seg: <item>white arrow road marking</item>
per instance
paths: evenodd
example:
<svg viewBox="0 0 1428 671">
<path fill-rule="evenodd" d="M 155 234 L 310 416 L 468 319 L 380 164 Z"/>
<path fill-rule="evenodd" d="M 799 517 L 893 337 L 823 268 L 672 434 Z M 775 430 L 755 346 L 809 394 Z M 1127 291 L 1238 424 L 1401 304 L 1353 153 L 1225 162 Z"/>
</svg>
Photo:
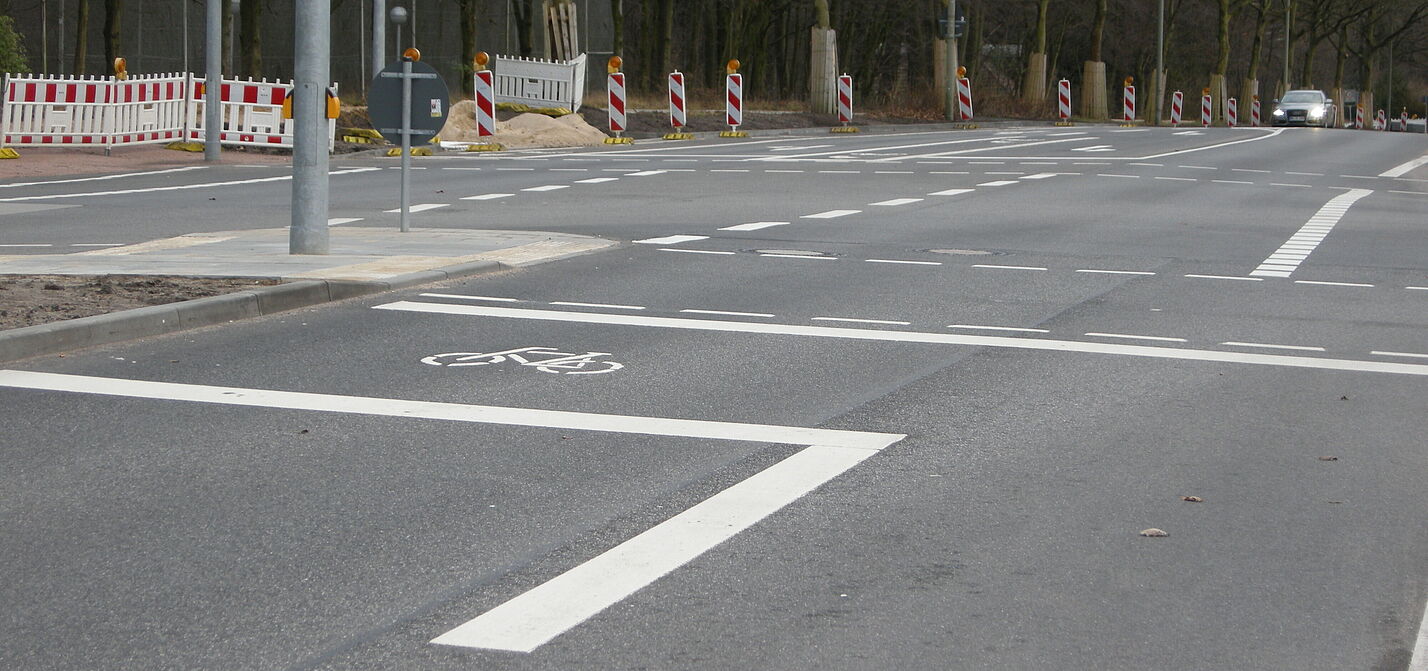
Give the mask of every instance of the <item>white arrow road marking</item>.
<svg viewBox="0 0 1428 671">
<path fill-rule="evenodd" d="M 798 499 L 905 436 L 891 434 L 766 425 L 515 408 L 169 383 L 0 369 L 0 387 L 4 387 L 174 401 L 562 429 L 802 445 L 806 448 L 584 563 L 435 638 L 433 644 L 530 652 Z"/>
</svg>

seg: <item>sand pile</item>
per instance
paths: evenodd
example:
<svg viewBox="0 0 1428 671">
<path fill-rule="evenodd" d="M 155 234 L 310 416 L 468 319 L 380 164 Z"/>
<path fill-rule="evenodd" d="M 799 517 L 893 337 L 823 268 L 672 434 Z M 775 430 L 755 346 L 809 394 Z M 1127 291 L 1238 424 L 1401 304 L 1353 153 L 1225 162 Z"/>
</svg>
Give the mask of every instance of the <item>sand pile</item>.
<svg viewBox="0 0 1428 671">
<path fill-rule="evenodd" d="M 557 118 L 531 113 L 521 114 L 506 121 L 496 121 L 496 135 L 488 138 L 479 138 L 475 116 L 475 107 L 473 101 L 463 101 L 451 106 L 448 120 L 439 135 L 443 142 L 496 142 L 508 148 L 533 148 L 583 146 L 602 144 L 607 135 L 587 123 L 576 113 Z"/>
</svg>

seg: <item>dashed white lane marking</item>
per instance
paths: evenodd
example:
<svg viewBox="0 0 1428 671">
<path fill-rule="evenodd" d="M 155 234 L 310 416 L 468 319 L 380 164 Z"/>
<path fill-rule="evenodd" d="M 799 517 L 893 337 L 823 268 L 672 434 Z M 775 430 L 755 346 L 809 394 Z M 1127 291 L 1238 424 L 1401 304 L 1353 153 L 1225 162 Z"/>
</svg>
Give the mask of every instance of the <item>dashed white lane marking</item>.
<svg viewBox="0 0 1428 671">
<path fill-rule="evenodd" d="M 773 221 L 767 221 L 763 222 L 754 222 L 724 227 L 717 230 L 730 231 L 751 231 L 778 226 L 787 225 L 791 222 Z"/>
<path fill-rule="evenodd" d="M 521 302 L 517 299 L 501 297 L 493 297 L 472 295 L 433 293 L 423 293 L 419 296 L 456 299 L 489 301 L 502 302 Z"/>
<path fill-rule="evenodd" d="M 1236 180 L 1225 180 L 1215 179 L 1210 181 L 1213 183 L 1230 184 L 1249 185 L 1253 185 L 1255 182 Z"/>
<path fill-rule="evenodd" d="M 1129 163 L 1127 164 L 1133 166 L 1154 167 L 1164 167 L 1164 164 L 1155 163 L 1137 162 Z"/>
<path fill-rule="evenodd" d="M 939 266 L 944 264 L 940 262 L 923 261 L 905 260 L 874 259 L 865 259 L 865 262 L 871 263 L 894 264 L 916 265 Z"/>
<path fill-rule="evenodd" d="M 711 169 L 710 172 L 725 173 L 748 173 L 752 171 L 748 169 Z"/>
<path fill-rule="evenodd" d="M 1428 287 L 1410 286 L 1406 287 L 1405 288 L 1405 289 L 1412 290 L 1423 290 L 1428 291 Z"/>
<path fill-rule="evenodd" d="M 1280 187 L 1303 188 L 1313 188 L 1309 185 L 1302 184 L 1280 183 L 1270 183 L 1270 186 Z"/>
<path fill-rule="evenodd" d="M 619 177 L 596 177 L 598 178 L 593 178 L 578 180 L 574 183 L 585 184 L 596 184 L 614 181 L 618 181 Z"/>
<path fill-rule="evenodd" d="M 143 172 L 112 174 L 100 176 L 42 181 L 0 184 L 0 189 L 33 186 L 43 186 L 57 184 L 63 184 L 92 181 L 110 180 L 123 178 L 183 172 L 205 169 L 209 166 L 194 166 L 178 168 Z"/>
<path fill-rule="evenodd" d="M 587 168 L 549 168 L 548 171 L 553 172 L 587 172 L 590 170 Z"/>
<path fill-rule="evenodd" d="M 1038 174 L 1029 175 L 1019 178 L 1022 180 L 1037 180 L 1050 178 L 1055 177 L 1057 173 L 1036 173 Z"/>
<path fill-rule="evenodd" d="M 816 260 L 837 260 L 837 257 L 791 254 L 763 253 L 758 255 L 762 257 L 779 258 L 805 259 Z"/>
<path fill-rule="evenodd" d="M 1256 277 L 1232 276 L 1193 274 L 1186 274 L 1183 276 L 1188 278 L 1203 279 L 1228 280 L 1251 281 L 1263 281 L 1262 278 Z"/>
<path fill-rule="evenodd" d="M 1143 340 L 1154 341 L 1177 342 L 1185 343 L 1187 339 L 1172 337 L 1154 336 L 1127 334 L 1092 332 L 1086 332 L 1084 336 Z"/>
<path fill-rule="evenodd" d="M 917 174 L 913 171 L 874 171 L 874 174 Z"/>
<path fill-rule="evenodd" d="M 531 192 L 545 192 L 570 188 L 570 185 L 560 184 L 562 185 L 547 185 L 525 188 L 521 189 L 522 191 Z"/>
<path fill-rule="evenodd" d="M 13 243 L 9 244 L 0 244 L 0 247 L 11 248 L 34 248 L 51 247 L 54 245 L 50 243 Z"/>
<path fill-rule="evenodd" d="M 661 237 L 653 238 L 632 241 L 637 244 L 648 244 L 669 245 L 701 240 L 708 239 L 710 236 L 688 235 L 673 235 Z"/>
<path fill-rule="evenodd" d="M 1296 172 L 1292 171 L 1287 171 L 1284 173 L 1289 175 L 1304 176 L 1324 176 L 1324 174 L 1322 173 Z"/>
<path fill-rule="evenodd" d="M 7 370 L 0 372 L 0 386 L 15 388 L 170 401 L 585 431 L 801 445 L 802 450 L 602 554 L 432 640 L 438 644 L 529 652 L 540 646 L 743 531 L 901 439 L 903 435 L 769 425 L 587 413 L 181 384 Z"/>
<path fill-rule="evenodd" d="M 1096 175 L 1100 177 L 1123 178 L 1130 178 L 1137 179 L 1141 176 L 1135 175 L 1114 174 L 1106 173 L 1100 173 Z"/>
<path fill-rule="evenodd" d="M 1380 174 L 1379 177 L 1392 178 L 1397 178 L 1423 165 L 1428 165 L 1428 155 L 1421 157 L 1407 162 Z"/>
<path fill-rule="evenodd" d="M 0 202 L 18 202 L 22 201 L 93 197 L 194 189 L 288 181 L 292 179 L 292 174 L 273 177 L 217 182 L 163 186 L 82 193 L 72 193 L 6 198 L 0 198 Z M 328 176 L 337 176 L 378 171 L 382 168 L 372 167 L 370 168 L 358 168 L 330 171 Z"/>
<path fill-rule="evenodd" d="M 1296 284 L 1349 287 L 1373 288 L 1376 285 L 1365 283 L 1353 283 L 1343 282 L 1321 281 L 1299 280 L 1295 280 Z"/>
<path fill-rule="evenodd" d="M 1072 165 L 1102 166 L 1111 165 L 1109 162 L 1073 162 Z"/>
<path fill-rule="evenodd" d="M 962 189 L 950 189 L 926 194 L 930 196 L 954 196 L 975 191 L 973 189 L 960 188 Z"/>
<path fill-rule="evenodd" d="M 802 170 L 781 170 L 767 169 L 762 172 L 769 173 L 796 173 L 800 174 L 806 171 Z"/>
<path fill-rule="evenodd" d="M 124 246 L 124 243 L 73 243 L 72 246 L 77 247 L 113 247 Z"/>
<path fill-rule="evenodd" d="M 1208 166 L 1182 165 L 1178 168 L 1188 169 L 1207 170 L 1217 170 L 1220 168 Z"/>
<path fill-rule="evenodd" d="M 872 206 L 877 206 L 894 207 L 923 201 L 925 199 L 919 198 L 898 198 L 872 203 L 869 204 Z"/>
<path fill-rule="evenodd" d="M 1224 346 L 1231 346 L 1261 348 L 1306 351 L 1316 351 L 1320 352 L 1325 351 L 1323 347 L 1311 346 L 1303 346 L 1261 343 L 1231 341 L 1219 343 Z"/>
<path fill-rule="evenodd" d="M 686 253 L 695 254 L 718 255 L 735 255 L 737 252 L 729 251 L 703 250 L 668 248 L 660 248 L 659 251 L 665 251 Z"/>
<path fill-rule="evenodd" d="M 437 209 L 450 206 L 450 203 L 427 203 L 423 204 L 410 205 L 408 209 L 409 213 L 415 213 Z M 399 208 L 385 210 L 386 213 L 398 213 L 402 210 Z"/>
<path fill-rule="evenodd" d="M 709 310 L 695 309 L 681 309 L 681 313 L 701 314 L 727 316 L 735 316 L 754 317 L 771 318 L 776 315 L 767 313 L 757 313 L 730 311 Z"/>
<path fill-rule="evenodd" d="M 829 317 L 812 317 L 812 321 L 846 322 L 855 323 L 879 324 L 890 325 L 901 325 L 905 326 L 910 324 L 910 322 L 902 321 L 882 320 L 855 318 Z"/>
<path fill-rule="evenodd" d="M 1045 329 L 1014 327 L 979 325 L 951 324 L 947 328 L 986 330 L 1012 332 L 1041 333 L 1049 333 L 1049 330 Z"/>
<path fill-rule="evenodd" d="M 864 329 L 784 324 L 773 324 L 586 312 L 569 312 L 484 306 L 399 301 L 374 307 L 379 309 L 452 315 L 696 330 L 932 344 L 961 345 L 1100 354 L 1316 369 L 1428 376 L 1428 365 L 1255 353 L 1033 338 Z"/>
<path fill-rule="evenodd" d="M 1104 269 L 1078 269 L 1074 272 L 1083 273 L 1116 274 L 1125 275 L 1145 275 L 1149 276 L 1157 274 L 1155 272 L 1145 271 L 1108 270 Z"/>
<path fill-rule="evenodd" d="M 491 193 L 487 194 L 484 194 L 472 196 L 462 197 L 461 200 L 471 200 L 476 201 L 491 200 L 509 197 L 511 197 L 515 194 L 505 193 Z"/>
<path fill-rule="evenodd" d="M 336 226 L 362 221 L 364 218 L 329 218 L 327 222 L 329 226 Z"/>
<path fill-rule="evenodd" d="M 1010 185 L 1019 183 L 1015 180 L 1000 180 L 988 182 L 978 184 L 979 187 L 994 187 Z"/>
<path fill-rule="evenodd" d="M 1339 175 L 1343 178 L 1360 179 L 1377 179 L 1377 177 L 1373 176 L 1349 175 Z"/>
<path fill-rule="evenodd" d="M 528 167 L 499 167 L 495 170 L 502 171 L 534 171 L 536 168 Z"/>
<path fill-rule="evenodd" d="M 1328 234 L 1341 219 L 1353 204 L 1364 197 L 1373 194 L 1372 190 L 1354 189 L 1333 198 L 1309 219 L 1309 221 L 1285 243 L 1293 246 L 1283 246 L 1263 262 L 1249 275 L 1254 276 L 1289 277 Z"/>
<path fill-rule="evenodd" d="M 1243 172 L 1263 174 L 1268 174 L 1272 172 L 1268 170 L 1254 169 L 1246 169 L 1232 168 L 1231 171 L 1238 172 Z"/>
<path fill-rule="evenodd" d="M 1424 196 L 1428 196 L 1428 192 L 1400 191 L 1402 190 L 1390 190 L 1389 193 L 1409 195 Z"/>
<path fill-rule="evenodd" d="M 1418 353 L 1383 351 L 1371 351 L 1369 354 L 1387 356 L 1396 356 L 1428 359 L 1428 354 Z"/>
<path fill-rule="evenodd" d="M 983 174 L 991 176 L 1016 176 L 1025 175 L 1025 172 L 1017 171 L 988 171 Z"/>
<path fill-rule="evenodd" d="M 860 213 L 860 210 L 832 210 L 824 212 L 801 216 L 800 218 L 807 219 L 828 219 L 841 217 Z"/>
<path fill-rule="evenodd" d="M 1153 178 L 1158 180 L 1175 181 L 1182 181 L 1195 182 L 1199 180 L 1192 178 L 1171 177 L 1162 176 L 1157 176 Z"/>
<path fill-rule="evenodd" d="M 549 305 L 577 307 L 602 308 L 628 310 L 646 310 L 647 308 L 643 306 L 612 304 L 589 303 L 579 302 L 551 301 Z"/>
<path fill-rule="evenodd" d="M 1049 269 L 1043 267 L 1020 266 L 1008 265 L 980 264 L 975 264 L 971 267 L 977 268 L 992 269 L 1032 270 L 1030 271 L 1045 271 Z"/>
</svg>

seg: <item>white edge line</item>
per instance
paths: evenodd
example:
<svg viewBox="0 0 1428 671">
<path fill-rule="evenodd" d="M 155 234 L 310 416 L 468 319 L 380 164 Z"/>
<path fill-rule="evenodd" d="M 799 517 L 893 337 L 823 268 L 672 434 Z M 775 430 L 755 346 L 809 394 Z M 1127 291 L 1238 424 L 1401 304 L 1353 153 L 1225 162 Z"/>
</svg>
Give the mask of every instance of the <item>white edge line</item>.
<svg viewBox="0 0 1428 671">
<path fill-rule="evenodd" d="M 1369 354 L 1387 356 L 1397 356 L 1406 357 L 1423 358 L 1428 359 L 1428 354 L 1418 353 L 1383 351 L 1371 351 Z"/>
<path fill-rule="evenodd" d="M 1012 269 L 1021 270 L 1044 271 L 1049 270 L 1044 267 L 1016 266 L 1008 265 L 976 264 L 971 267 L 977 268 L 996 269 Z"/>
<path fill-rule="evenodd" d="M 550 301 L 550 305 L 577 307 L 602 308 L 629 310 L 646 310 L 647 308 L 643 306 L 612 304 L 604 304 L 577 302 L 557 301 Z"/>
<path fill-rule="evenodd" d="M 450 294 L 436 293 L 421 293 L 420 296 L 427 297 L 431 297 L 470 300 L 490 301 L 516 303 L 521 301 L 519 299 L 500 297 L 494 297 L 471 295 Z"/>
<path fill-rule="evenodd" d="M 141 176 L 146 176 L 207 169 L 208 165 L 185 167 L 143 172 L 112 174 L 89 177 L 42 181 L 0 184 L 0 188 L 10 188 L 32 186 L 42 186 L 92 181 L 99 181 Z"/>
<path fill-rule="evenodd" d="M 735 255 L 737 252 L 727 251 L 704 250 L 669 248 L 659 248 L 659 251 L 666 251 L 696 254 L 719 255 Z"/>
<path fill-rule="evenodd" d="M 901 321 L 884 320 L 853 318 L 829 317 L 820 316 L 811 318 L 812 321 L 825 321 L 840 322 L 861 323 L 874 324 L 897 325 L 909 326 L 911 322 Z"/>
<path fill-rule="evenodd" d="M 902 260 L 878 259 L 865 259 L 865 262 L 872 263 L 897 264 L 916 265 L 922 265 L 939 266 L 944 264 L 941 262 L 922 261 Z"/>
<path fill-rule="evenodd" d="M 1408 671 L 1428 671 L 1428 604 L 1425 604 L 1424 612 L 1421 619 L 1417 639 L 1410 657 L 1410 661 Z"/>
<path fill-rule="evenodd" d="M 1129 275 L 1137 275 L 1152 276 L 1156 274 L 1155 272 L 1145 271 L 1108 270 L 1106 269 L 1078 269 L 1074 272 L 1085 273 L 1116 274 Z"/>
<path fill-rule="evenodd" d="M 1241 342 L 1233 341 L 1219 343 L 1225 346 L 1252 347 L 1278 349 L 1304 351 L 1325 351 L 1324 347 L 1310 346 L 1282 345 L 1278 344 Z"/>
<path fill-rule="evenodd" d="M 1154 341 L 1177 342 L 1187 342 L 1187 339 L 1172 337 L 1152 336 L 1128 334 L 1123 334 L 1096 332 L 1086 332 L 1084 336 L 1145 340 Z"/>
<path fill-rule="evenodd" d="M 777 315 L 766 313 L 757 313 L 730 311 L 707 310 L 697 309 L 681 309 L 680 313 L 732 316 L 756 317 L 771 318 Z"/>
<path fill-rule="evenodd" d="M 1183 276 L 1188 278 L 1211 279 L 1236 280 L 1243 281 L 1262 281 L 1262 278 L 1254 277 L 1230 276 L 1191 274 L 1187 274 Z"/>
<path fill-rule="evenodd" d="M 950 324 L 946 328 L 975 329 L 1014 332 L 1041 333 L 1049 333 L 1050 331 L 1046 329 L 994 326 L 955 324 Z"/>
</svg>

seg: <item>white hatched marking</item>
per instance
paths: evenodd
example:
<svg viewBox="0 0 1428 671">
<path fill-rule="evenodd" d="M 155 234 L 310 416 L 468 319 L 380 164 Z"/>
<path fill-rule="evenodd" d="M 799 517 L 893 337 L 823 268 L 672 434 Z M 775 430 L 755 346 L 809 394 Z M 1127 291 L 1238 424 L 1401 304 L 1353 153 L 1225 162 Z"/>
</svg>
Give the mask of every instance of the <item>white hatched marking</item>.
<svg viewBox="0 0 1428 671">
<path fill-rule="evenodd" d="M 619 177 L 596 177 L 598 178 L 593 178 L 578 180 L 574 183 L 585 184 L 595 184 L 618 181 Z"/>
<path fill-rule="evenodd" d="M 522 191 L 533 192 L 545 192 L 569 188 L 569 185 L 546 185 L 542 186 L 532 187 L 521 189 Z"/>
<path fill-rule="evenodd" d="M 710 236 L 686 235 L 673 235 L 669 236 L 632 241 L 637 244 L 653 244 L 664 245 L 681 244 L 681 243 L 708 239 Z"/>
<path fill-rule="evenodd" d="M 1316 213 L 1289 241 L 1295 243 L 1310 243 L 1314 245 L 1295 244 L 1292 248 L 1283 246 L 1268 258 L 1254 271 L 1249 274 L 1255 276 L 1265 275 L 1279 277 L 1287 277 L 1294 272 L 1313 249 L 1321 242 L 1355 202 L 1373 193 L 1372 190 L 1354 189 L 1333 198 Z"/>
<path fill-rule="evenodd" d="M 1421 157 L 1407 162 L 1380 174 L 1379 177 L 1393 178 L 1397 178 L 1415 169 L 1428 163 L 1428 155 Z"/>
<path fill-rule="evenodd" d="M 882 206 L 891 207 L 905 205 L 922 201 L 922 198 L 898 198 L 872 203 L 869 205 L 874 206 Z"/>
<path fill-rule="evenodd" d="M 975 191 L 974 189 L 966 188 L 961 188 L 959 189 L 950 189 L 926 194 L 930 196 L 954 196 Z"/>
<path fill-rule="evenodd" d="M 499 199 L 513 196 L 515 194 L 505 193 L 491 193 L 489 194 L 485 194 L 473 196 L 462 197 L 461 200 L 467 200 L 478 201 Z"/>
<path fill-rule="evenodd" d="M 415 213 L 437 209 L 450 206 L 450 203 L 427 203 L 425 204 L 418 204 L 409 206 L 408 211 L 411 213 Z M 399 208 L 386 210 L 385 213 L 398 213 L 402 210 Z"/>
<path fill-rule="evenodd" d="M 791 222 L 782 222 L 769 221 L 765 222 L 754 222 L 724 227 L 717 230 L 730 231 L 751 231 L 778 226 L 787 225 Z"/>
<path fill-rule="evenodd" d="M 650 176 L 662 174 L 670 171 L 666 170 L 647 170 L 636 172 L 628 173 L 628 176 Z"/>
<path fill-rule="evenodd" d="M 841 217 L 860 213 L 862 210 L 832 210 L 819 213 L 801 216 L 800 218 L 807 219 L 828 219 Z"/>
<path fill-rule="evenodd" d="M 1056 176 L 1056 173 L 1039 173 L 1031 175 L 1026 176 L 1019 178 L 1022 180 L 1037 180 L 1050 178 Z"/>
<path fill-rule="evenodd" d="M 999 180 L 979 184 L 976 186 L 983 187 L 995 187 L 1016 184 L 1017 180 Z"/>
</svg>

